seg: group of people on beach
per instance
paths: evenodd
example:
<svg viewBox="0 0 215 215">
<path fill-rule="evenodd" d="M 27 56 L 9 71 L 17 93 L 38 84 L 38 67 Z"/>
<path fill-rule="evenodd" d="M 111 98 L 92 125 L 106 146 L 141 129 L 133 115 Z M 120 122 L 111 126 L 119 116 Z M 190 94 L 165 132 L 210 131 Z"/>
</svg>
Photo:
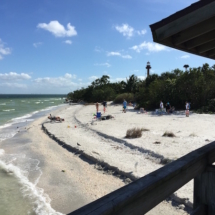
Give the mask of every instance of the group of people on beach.
<svg viewBox="0 0 215 215">
<path fill-rule="evenodd" d="M 107 102 L 105 101 L 102 102 L 104 114 L 106 112 L 107 104 Z M 99 110 L 99 103 L 97 101 L 96 106 L 96 111 L 98 114 Z"/>
<path fill-rule="evenodd" d="M 167 114 L 173 113 L 175 111 L 175 107 L 173 105 L 172 108 L 169 102 L 167 102 L 166 105 L 166 110 Z M 185 104 L 185 111 L 186 117 L 189 117 L 190 103 L 186 101 Z M 161 113 L 164 108 L 164 106 L 162 100 L 160 102 L 160 107 Z"/>
</svg>

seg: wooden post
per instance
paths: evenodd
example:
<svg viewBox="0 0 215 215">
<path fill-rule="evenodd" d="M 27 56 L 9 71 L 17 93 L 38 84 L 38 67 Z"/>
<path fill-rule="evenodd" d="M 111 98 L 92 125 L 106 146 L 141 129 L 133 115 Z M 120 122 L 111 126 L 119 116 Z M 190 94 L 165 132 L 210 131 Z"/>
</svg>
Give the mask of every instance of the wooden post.
<svg viewBox="0 0 215 215">
<path fill-rule="evenodd" d="M 200 175 L 194 178 L 194 210 L 198 211 L 198 208 L 204 211 L 204 212 L 200 214 L 210 215 L 214 215 L 215 213 L 215 166 L 211 165 L 209 165 L 206 169 L 206 171 Z"/>
</svg>

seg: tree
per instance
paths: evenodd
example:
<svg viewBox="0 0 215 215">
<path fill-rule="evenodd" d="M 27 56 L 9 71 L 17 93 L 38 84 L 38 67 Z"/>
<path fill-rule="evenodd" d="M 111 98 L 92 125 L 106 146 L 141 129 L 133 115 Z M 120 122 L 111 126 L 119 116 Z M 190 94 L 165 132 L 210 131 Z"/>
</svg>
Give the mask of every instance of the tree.
<svg viewBox="0 0 215 215">
<path fill-rule="evenodd" d="M 186 72 L 188 67 L 189 69 L 189 65 L 187 64 L 184 65 L 185 70 Z"/>
</svg>

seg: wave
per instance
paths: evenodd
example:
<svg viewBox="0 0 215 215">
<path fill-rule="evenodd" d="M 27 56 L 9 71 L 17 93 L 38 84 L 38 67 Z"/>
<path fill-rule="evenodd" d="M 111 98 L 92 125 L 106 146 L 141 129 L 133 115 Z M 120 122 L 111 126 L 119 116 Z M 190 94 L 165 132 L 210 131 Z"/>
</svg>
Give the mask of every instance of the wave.
<svg viewBox="0 0 215 215">
<path fill-rule="evenodd" d="M 41 102 L 35 102 L 35 104 L 39 104 Z"/>
<path fill-rule="evenodd" d="M 6 105 L 6 103 L 0 103 L 0 105 Z"/>
<path fill-rule="evenodd" d="M 12 125 L 11 123 L 6 123 L 8 124 L 5 124 L 1 126 L 0 125 L 0 129 L 8 127 Z"/>
<path fill-rule="evenodd" d="M 15 111 L 15 109 L 9 109 L 5 110 L 1 110 L 5 112 Z"/>
<path fill-rule="evenodd" d="M 26 115 L 19 117 L 13 118 L 12 121 L 18 121 L 19 123 L 19 121 L 24 119 L 29 118 L 33 115 L 31 114 L 26 114 Z"/>
<path fill-rule="evenodd" d="M 60 100 L 61 100 L 61 98 L 52 98 L 49 100 L 57 100 L 55 101 Z"/>
<path fill-rule="evenodd" d="M 61 213 L 57 212 L 51 207 L 50 203 L 51 201 L 48 195 L 44 193 L 44 190 L 36 186 L 42 174 L 42 172 L 39 167 L 39 160 L 35 159 L 28 158 L 24 155 L 5 154 L 4 150 L 0 150 L 0 167 L 7 173 L 11 176 L 15 177 L 18 181 L 21 187 L 21 192 L 24 198 L 27 198 L 30 204 L 32 212 L 33 211 L 39 215 L 45 214 L 48 215 L 64 215 Z M 28 178 L 28 176 L 31 171 L 36 171 L 38 174 L 37 178 L 34 183 L 30 182 Z M 12 201 L 11 204 L 13 204 Z"/>
<path fill-rule="evenodd" d="M 1 133 L 0 134 L 0 142 L 7 139 L 14 137 L 17 133 L 17 131 L 10 131 L 12 132 L 9 132 L 5 133 L 7 132 Z"/>
</svg>

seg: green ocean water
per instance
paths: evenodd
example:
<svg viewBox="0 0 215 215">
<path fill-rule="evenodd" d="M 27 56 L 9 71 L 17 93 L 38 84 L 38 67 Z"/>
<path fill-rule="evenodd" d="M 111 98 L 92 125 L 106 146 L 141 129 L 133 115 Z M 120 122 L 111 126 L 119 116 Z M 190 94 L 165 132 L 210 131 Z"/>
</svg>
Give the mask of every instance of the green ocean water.
<svg viewBox="0 0 215 215">
<path fill-rule="evenodd" d="M 4 140 L 11 138 L 17 133 L 17 127 L 32 121 L 40 116 L 48 114 L 54 108 L 64 103 L 66 95 L 4 95 L 0 94 L 0 215 L 61 215 L 51 208 L 50 201 L 43 192 L 44 191 L 28 180 L 28 174 L 34 171 L 40 175 L 39 160 L 35 160 L 34 158 L 28 158 L 27 155 L 17 154 L 7 154 L 3 149 L 1 144 L 4 144 Z"/>
<path fill-rule="evenodd" d="M 21 117 L 27 114 L 31 114 L 35 112 L 35 111 L 39 111 L 46 108 L 50 107 L 57 106 L 65 101 L 66 95 L 8 95 L 0 94 L 0 125 L 4 124 L 10 120 L 19 117 Z"/>
</svg>

